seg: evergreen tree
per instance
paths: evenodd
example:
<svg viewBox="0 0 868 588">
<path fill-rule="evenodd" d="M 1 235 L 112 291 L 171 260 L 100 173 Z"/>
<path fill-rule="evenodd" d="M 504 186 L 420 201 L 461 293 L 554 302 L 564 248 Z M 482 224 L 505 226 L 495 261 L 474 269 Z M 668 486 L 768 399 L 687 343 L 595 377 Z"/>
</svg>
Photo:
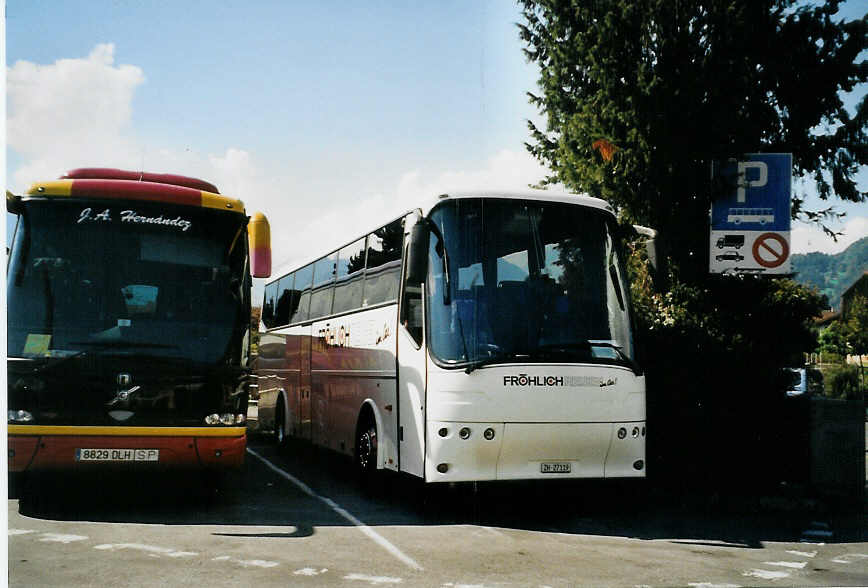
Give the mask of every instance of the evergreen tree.
<svg viewBox="0 0 868 588">
<path fill-rule="evenodd" d="M 868 101 L 863 97 L 853 117 L 846 111 L 840 95 L 868 79 L 868 63 L 856 61 L 860 52 L 868 46 L 868 19 L 845 22 L 836 17 L 839 0 L 808 4 L 787 0 L 522 0 L 525 23 L 519 25 L 527 58 L 540 66 L 539 93 L 529 93 L 530 99 L 548 119 L 545 131 L 529 123 L 532 139 L 527 149 L 553 171 L 543 183 L 560 182 L 572 189 L 607 199 L 635 222 L 655 227 L 670 240 L 670 254 L 689 282 L 707 272 L 707 215 L 715 189 L 710 184 L 710 163 L 752 152 L 792 152 L 795 174 L 814 177 L 821 197 L 860 202 L 868 197 L 854 182 L 859 166 L 868 165 Z M 823 212 L 804 210 L 800 194 L 794 197 L 794 214 L 822 222 Z"/>
</svg>

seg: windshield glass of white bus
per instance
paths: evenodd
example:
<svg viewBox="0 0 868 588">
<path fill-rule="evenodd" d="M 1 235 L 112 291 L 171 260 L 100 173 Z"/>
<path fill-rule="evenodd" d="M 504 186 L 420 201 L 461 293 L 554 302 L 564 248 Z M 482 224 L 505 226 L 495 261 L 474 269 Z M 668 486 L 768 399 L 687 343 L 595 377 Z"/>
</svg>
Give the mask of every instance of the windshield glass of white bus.
<svg viewBox="0 0 868 588">
<path fill-rule="evenodd" d="M 233 350 L 239 329 L 246 328 L 243 315 L 245 257 L 244 214 L 150 202 L 67 202 L 27 201 L 13 246 L 7 278 L 8 326 L 7 344 L 9 356 L 40 358 L 61 357 L 87 352 L 174 357 L 213 364 L 226 358 Z"/>
<path fill-rule="evenodd" d="M 622 257 L 616 242 L 614 220 L 601 210 L 571 204 L 508 199 L 457 199 L 442 203 L 429 215 L 443 237 L 431 235 L 427 295 L 429 347 L 433 358 L 443 366 L 469 366 L 480 363 L 573 361 L 634 366 L 634 346 L 630 323 L 629 297 Z"/>
</svg>

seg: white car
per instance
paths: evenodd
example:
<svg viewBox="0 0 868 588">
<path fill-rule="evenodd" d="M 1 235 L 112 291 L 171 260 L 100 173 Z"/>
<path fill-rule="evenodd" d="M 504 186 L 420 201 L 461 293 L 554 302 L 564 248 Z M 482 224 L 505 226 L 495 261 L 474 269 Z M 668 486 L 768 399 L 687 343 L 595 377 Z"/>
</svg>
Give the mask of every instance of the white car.
<svg viewBox="0 0 868 588">
<path fill-rule="evenodd" d="M 817 393 L 822 395 L 824 386 L 822 373 L 818 370 L 814 368 L 804 367 L 806 368 L 785 368 L 791 375 L 791 380 L 786 393 L 789 396 L 798 396 Z"/>
</svg>

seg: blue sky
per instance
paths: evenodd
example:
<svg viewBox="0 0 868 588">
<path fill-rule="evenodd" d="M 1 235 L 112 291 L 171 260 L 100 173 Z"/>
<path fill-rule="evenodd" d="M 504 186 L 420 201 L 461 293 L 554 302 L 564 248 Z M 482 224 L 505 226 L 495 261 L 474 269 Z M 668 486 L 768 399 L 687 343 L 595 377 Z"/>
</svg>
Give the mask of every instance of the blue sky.
<svg viewBox="0 0 868 588">
<path fill-rule="evenodd" d="M 525 63 L 515 23 L 520 20 L 519 7 L 506 0 L 446 1 L 426 3 L 106 0 L 70 1 L 8 0 L 6 9 L 7 73 L 7 185 L 18 192 L 35 180 L 53 178 L 70 168 L 85 165 L 114 166 L 199 176 L 216 183 L 223 192 L 244 199 L 249 209 L 263 210 L 273 223 L 275 259 L 291 266 L 354 237 L 407 206 L 415 197 L 461 187 L 525 187 L 546 173 L 525 151 L 526 119 L 540 120 L 524 94 L 535 88 L 536 68 Z M 848 213 L 848 240 L 868 234 L 868 206 L 841 207 Z M 840 249 L 806 228 L 795 228 L 793 250 Z M 847 3 L 848 16 L 856 16 L 858 2 Z"/>
</svg>

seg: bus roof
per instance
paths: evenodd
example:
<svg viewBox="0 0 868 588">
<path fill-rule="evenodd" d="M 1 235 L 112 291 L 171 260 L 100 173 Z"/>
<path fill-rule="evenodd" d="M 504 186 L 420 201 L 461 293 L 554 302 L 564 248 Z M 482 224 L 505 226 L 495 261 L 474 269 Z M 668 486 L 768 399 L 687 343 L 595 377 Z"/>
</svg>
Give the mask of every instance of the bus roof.
<svg viewBox="0 0 868 588">
<path fill-rule="evenodd" d="M 178 184 L 139 180 L 139 172 L 124 172 L 136 174 L 136 179 L 124 179 L 86 178 L 64 179 L 33 183 L 25 196 L 31 198 L 54 198 L 59 197 L 134 200 L 161 202 L 225 210 L 244 214 L 245 210 L 242 201 L 224 196 L 218 193 Z M 197 182 L 202 181 L 180 176 L 169 176 Z M 163 174 L 149 174 L 152 178 Z"/>
<path fill-rule="evenodd" d="M 544 202 L 560 202 L 600 209 L 614 214 L 614 210 L 609 203 L 604 200 L 584 195 L 567 193 L 559 191 L 539 190 L 530 190 L 510 190 L 501 191 L 497 190 L 463 191 L 450 192 L 433 197 L 427 199 L 421 208 L 425 216 L 439 203 L 448 199 L 480 199 L 507 199 L 530 200 Z"/>
</svg>

